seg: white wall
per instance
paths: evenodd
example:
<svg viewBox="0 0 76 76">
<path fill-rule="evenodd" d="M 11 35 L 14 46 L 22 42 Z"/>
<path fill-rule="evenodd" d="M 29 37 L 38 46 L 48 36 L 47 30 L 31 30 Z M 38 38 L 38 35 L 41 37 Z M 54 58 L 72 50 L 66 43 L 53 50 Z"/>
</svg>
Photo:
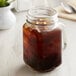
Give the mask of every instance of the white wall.
<svg viewBox="0 0 76 76">
<path fill-rule="evenodd" d="M 58 6 L 60 4 L 60 0 L 29 0 L 32 1 L 34 5 L 39 5 L 37 4 L 41 5 L 45 4 L 43 3 L 47 1 L 49 5 L 49 6 L 54 7 Z M 37 1 L 38 1 L 38 2 L 37 3 Z"/>
<path fill-rule="evenodd" d="M 48 0 L 49 6 L 54 7 L 56 7 L 60 5 L 60 0 Z"/>
<path fill-rule="evenodd" d="M 17 1 L 19 3 L 18 6 L 14 8 L 16 8 L 16 10 L 18 10 L 19 11 L 20 10 L 20 11 L 27 10 L 27 8 L 29 8 L 30 5 L 30 2 L 33 3 L 33 5 L 37 5 L 39 3 L 40 6 L 40 3 L 43 4 L 44 0 L 17 0 Z M 60 0 L 45 0 L 48 1 L 48 4 L 49 6 L 54 7 L 58 6 L 60 4 Z M 28 1 L 29 1 L 29 4 Z M 37 1 L 38 1 L 38 2 Z M 40 2 L 39 2 L 40 1 Z"/>
</svg>

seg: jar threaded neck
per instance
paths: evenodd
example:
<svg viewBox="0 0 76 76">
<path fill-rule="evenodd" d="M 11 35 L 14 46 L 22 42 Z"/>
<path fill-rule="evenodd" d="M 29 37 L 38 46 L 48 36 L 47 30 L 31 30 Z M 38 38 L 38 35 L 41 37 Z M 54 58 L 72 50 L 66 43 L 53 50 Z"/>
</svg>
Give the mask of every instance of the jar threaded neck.
<svg viewBox="0 0 76 76">
<path fill-rule="evenodd" d="M 38 24 L 40 25 L 45 24 L 43 25 L 48 25 L 55 24 L 58 20 L 57 16 L 57 12 L 53 9 L 49 7 L 36 7 L 34 8 L 29 10 L 27 14 L 27 21 L 33 24 L 39 25 Z"/>
</svg>

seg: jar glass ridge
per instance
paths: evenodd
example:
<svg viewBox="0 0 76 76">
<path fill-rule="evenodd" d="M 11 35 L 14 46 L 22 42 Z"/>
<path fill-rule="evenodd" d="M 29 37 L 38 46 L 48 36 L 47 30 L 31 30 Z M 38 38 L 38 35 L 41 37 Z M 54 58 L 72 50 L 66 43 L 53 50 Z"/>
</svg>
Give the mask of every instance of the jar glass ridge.
<svg viewBox="0 0 76 76">
<path fill-rule="evenodd" d="M 45 18 L 51 21 L 51 22 L 50 26 L 52 23 L 56 23 L 58 20 L 58 16 L 57 18 L 58 14 L 59 13 L 55 12 L 57 11 L 49 7 L 35 7 L 33 8 L 27 12 L 27 21 L 31 22 L 30 23 L 34 20 L 36 20 L 40 18 Z"/>
</svg>

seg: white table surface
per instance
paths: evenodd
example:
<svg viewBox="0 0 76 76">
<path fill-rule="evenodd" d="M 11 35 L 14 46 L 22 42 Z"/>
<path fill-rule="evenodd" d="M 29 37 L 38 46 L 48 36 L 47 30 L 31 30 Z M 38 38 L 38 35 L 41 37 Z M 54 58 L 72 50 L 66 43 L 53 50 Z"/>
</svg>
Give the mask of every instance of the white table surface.
<svg viewBox="0 0 76 76">
<path fill-rule="evenodd" d="M 8 30 L 0 31 L 0 76 L 76 76 L 76 22 L 66 20 L 62 19 L 59 20 L 61 21 L 65 24 L 66 28 L 67 40 L 68 45 L 65 51 L 63 51 L 63 61 L 61 66 L 53 71 L 48 73 L 38 73 L 27 67 L 24 63 L 22 55 L 23 54 L 22 41 L 22 26 L 25 22 L 26 16 L 25 18 L 26 14 L 27 13 L 23 12 L 21 13 L 15 13 L 17 18 L 17 24 L 12 27 L 12 28 Z"/>
</svg>

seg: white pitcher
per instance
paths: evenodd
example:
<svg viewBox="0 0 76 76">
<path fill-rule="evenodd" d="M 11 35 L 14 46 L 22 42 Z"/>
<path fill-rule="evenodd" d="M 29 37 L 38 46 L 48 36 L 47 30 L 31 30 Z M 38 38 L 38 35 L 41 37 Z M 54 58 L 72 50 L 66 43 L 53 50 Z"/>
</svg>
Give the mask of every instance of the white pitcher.
<svg viewBox="0 0 76 76">
<path fill-rule="evenodd" d="M 2 7 L 0 7 L 0 29 L 8 29 L 12 27 L 13 26 L 15 26 L 16 22 L 16 18 L 12 11 L 11 10 L 12 4 L 8 5 L 10 6 Z"/>
</svg>

